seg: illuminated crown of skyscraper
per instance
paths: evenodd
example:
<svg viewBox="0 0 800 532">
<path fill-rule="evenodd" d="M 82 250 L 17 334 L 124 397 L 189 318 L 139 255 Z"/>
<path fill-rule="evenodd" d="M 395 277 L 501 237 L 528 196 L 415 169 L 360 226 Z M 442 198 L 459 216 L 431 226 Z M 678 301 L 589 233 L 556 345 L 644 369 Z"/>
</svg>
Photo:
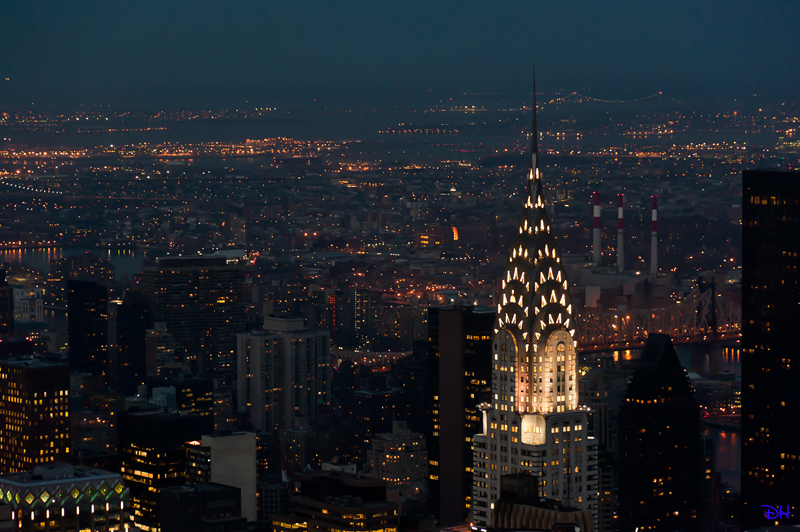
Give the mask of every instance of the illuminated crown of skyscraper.
<svg viewBox="0 0 800 532">
<path fill-rule="evenodd" d="M 560 250 L 551 233 L 538 157 L 538 135 L 536 117 L 536 96 L 534 75 L 533 112 L 531 139 L 531 165 L 527 177 L 524 209 L 503 278 L 495 332 L 502 345 L 513 345 L 516 359 L 514 372 L 518 392 L 513 401 L 517 410 L 523 412 L 555 412 L 575 409 L 577 405 L 577 394 L 574 377 L 575 343 L 575 309 L 570 296 L 568 282 Z M 554 371 L 557 382 L 569 383 L 569 391 L 565 386 L 561 392 L 538 382 L 538 376 Z M 550 347 L 554 355 L 545 356 Z"/>
</svg>

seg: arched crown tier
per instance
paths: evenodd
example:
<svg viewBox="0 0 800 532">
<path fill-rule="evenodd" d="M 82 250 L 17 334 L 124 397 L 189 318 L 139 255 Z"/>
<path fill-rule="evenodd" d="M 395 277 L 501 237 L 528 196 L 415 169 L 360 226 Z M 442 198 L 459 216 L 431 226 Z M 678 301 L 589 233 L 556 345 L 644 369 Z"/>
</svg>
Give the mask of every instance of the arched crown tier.
<svg viewBox="0 0 800 532">
<path fill-rule="evenodd" d="M 552 235 L 538 159 L 534 100 L 531 167 L 526 180 L 526 193 L 517 233 L 511 247 L 502 280 L 495 327 L 493 393 L 497 408 L 540 413 L 563 412 L 577 408 L 575 309 L 569 291 L 569 284 L 560 249 Z"/>
</svg>

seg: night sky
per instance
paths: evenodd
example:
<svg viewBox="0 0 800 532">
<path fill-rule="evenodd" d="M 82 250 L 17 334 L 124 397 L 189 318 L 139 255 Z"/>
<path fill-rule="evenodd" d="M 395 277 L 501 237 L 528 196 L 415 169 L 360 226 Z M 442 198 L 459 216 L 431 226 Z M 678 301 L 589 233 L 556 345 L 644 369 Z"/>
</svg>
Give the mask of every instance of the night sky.
<svg viewBox="0 0 800 532">
<path fill-rule="evenodd" d="M 253 2 L 186 0 L 142 1 L 1 1 L 0 105 L 43 105 L 106 104 L 171 108 L 287 105 L 302 106 L 316 98 L 330 105 L 385 105 L 397 100 L 475 92 L 525 93 L 530 85 L 531 64 L 535 62 L 540 90 L 588 91 L 601 98 L 627 98 L 663 91 L 680 98 L 745 97 L 753 92 L 790 100 L 800 93 L 800 1 L 751 1 L 670 2 L 666 1 L 473 2 L 461 0 L 421 1 L 328 1 Z"/>
</svg>

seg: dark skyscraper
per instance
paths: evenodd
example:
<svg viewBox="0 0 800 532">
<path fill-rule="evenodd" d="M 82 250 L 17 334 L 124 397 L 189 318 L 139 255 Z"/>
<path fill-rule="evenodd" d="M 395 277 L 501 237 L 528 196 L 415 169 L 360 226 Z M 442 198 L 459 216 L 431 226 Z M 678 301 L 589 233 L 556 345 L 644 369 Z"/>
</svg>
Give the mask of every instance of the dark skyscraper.
<svg viewBox="0 0 800 532">
<path fill-rule="evenodd" d="M 699 411 L 689 379 L 680 363 L 669 335 L 650 333 L 620 409 L 619 420 L 619 530 L 687 531 L 699 529 L 701 485 L 704 478 L 703 460 L 700 444 L 700 428 Z"/>
<path fill-rule="evenodd" d="M 226 375 L 236 378 L 236 333 L 244 331 L 246 323 L 245 306 L 245 274 L 239 258 L 223 255 L 168 257 L 159 258 L 155 266 L 143 267 L 143 297 L 150 306 L 154 322 L 165 322 L 167 330 L 179 344 L 198 350 L 202 354 L 201 367 L 204 374 L 216 377 Z"/>
<path fill-rule="evenodd" d="M 108 375 L 108 305 L 107 288 L 94 282 L 69 279 L 67 283 L 68 297 L 68 317 L 69 355 L 70 365 L 73 370 L 88 372 L 98 375 Z"/>
<path fill-rule="evenodd" d="M 373 374 L 363 381 L 362 388 L 353 391 L 351 406 L 351 413 L 353 421 L 351 457 L 354 461 L 362 462 L 367 460 L 367 453 L 371 446 L 372 439 L 381 433 L 391 432 L 393 422 L 397 405 L 402 403 L 402 389 L 388 386 L 388 374 Z"/>
<path fill-rule="evenodd" d="M 598 532 L 609 532 L 615 529 L 617 519 L 614 510 L 616 504 L 615 475 L 617 470 L 618 428 L 618 413 L 628 381 L 628 373 L 617 369 L 611 353 L 606 353 L 601 360 L 601 364 L 590 369 L 579 381 L 580 404 L 589 408 L 589 427 L 591 436 L 595 437 L 598 443 L 598 485 L 599 489 L 598 506 Z"/>
<path fill-rule="evenodd" d="M 392 363 L 392 383 L 401 389 L 401 401 L 395 412 L 395 420 L 405 420 L 411 431 L 425 433 L 427 428 L 428 390 L 429 365 L 428 360 L 428 343 L 423 341 L 414 341 L 412 353 Z"/>
<path fill-rule="evenodd" d="M 9 286 L 6 280 L 6 270 L 0 270 L 0 339 L 10 337 L 13 332 L 14 313 L 13 294 L 13 288 Z"/>
<path fill-rule="evenodd" d="M 115 332 L 116 337 L 108 339 L 115 347 L 116 356 L 111 358 L 111 364 L 110 373 L 112 378 L 118 378 L 134 384 L 142 384 L 147 377 L 146 366 L 146 339 L 147 329 L 153 326 L 149 307 L 138 290 L 126 292 L 123 301 L 116 304 L 115 326 L 109 329 Z"/>
<path fill-rule="evenodd" d="M 800 396 L 797 391 L 800 374 L 800 358 L 797 354 L 798 332 L 797 319 L 800 294 L 800 173 L 756 170 L 743 172 L 743 223 L 742 378 L 742 477 L 743 525 L 745 529 L 775 524 L 773 520 L 766 520 L 763 504 L 776 508 L 790 506 L 790 516 L 778 519 L 781 525 L 800 524 L 800 434 L 796 420 L 800 417 Z"/>
<path fill-rule="evenodd" d="M 492 337 L 496 314 L 493 310 L 482 311 L 472 307 L 459 308 L 430 308 L 428 312 L 430 380 L 428 429 L 427 433 L 428 445 L 429 473 L 432 500 L 439 511 L 439 525 L 445 527 L 464 522 L 469 514 L 472 486 L 472 436 L 481 431 L 482 415 L 477 405 L 491 403 Z"/>
</svg>

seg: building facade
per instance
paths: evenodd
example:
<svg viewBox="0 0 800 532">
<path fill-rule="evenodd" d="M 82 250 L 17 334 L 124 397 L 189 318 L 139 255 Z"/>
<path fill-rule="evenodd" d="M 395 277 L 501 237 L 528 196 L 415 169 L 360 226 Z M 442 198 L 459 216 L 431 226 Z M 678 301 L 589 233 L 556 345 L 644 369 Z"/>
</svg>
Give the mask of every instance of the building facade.
<svg viewBox="0 0 800 532">
<path fill-rule="evenodd" d="M 428 429 L 428 417 L 427 412 L 429 404 L 429 382 L 428 343 L 424 341 L 414 341 L 411 353 L 393 362 L 391 368 L 391 379 L 393 384 L 401 389 L 401 400 L 395 413 L 395 419 L 406 421 L 409 429 L 425 434 Z"/>
<path fill-rule="evenodd" d="M 319 401 L 327 405 L 330 401 L 331 370 L 330 365 L 330 336 L 328 331 L 310 331 L 305 329 L 302 318 L 286 318 L 266 317 L 264 322 L 265 330 L 249 333 L 242 333 L 237 336 L 238 346 L 238 406 L 249 410 L 251 423 L 257 431 L 268 432 L 282 429 L 301 428 L 314 424 L 316 417 L 316 406 Z"/>
<path fill-rule="evenodd" d="M 240 491 L 237 487 L 213 483 L 177 486 L 162 489 L 160 494 L 159 517 L 163 532 L 243 532 L 247 530 L 247 520 L 240 513 L 241 502 Z"/>
<path fill-rule="evenodd" d="M 428 360 L 429 386 L 427 402 L 428 424 L 426 435 L 428 441 L 429 481 L 432 500 L 436 501 L 437 517 L 440 526 L 452 526 L 465 521 L 470 513 L 472 490 L 472 436 L 482 430 L 482 415 L 479 405 L 491 402 L 492 348 L 493 329 L 496 318 L 494 309 L 478 307 L 428 308 Z"/>
<path fill-rule="evenodd" d="M 588 417 L 589 435 L 595 437 L 598 450 L 598 532 L 611 532 L 615 529 L 617 520 L 615 513 L 617 502 L 616 480 L 618 440 L 618 416 L 620 404 L 627 386 L 628 376 L 626 372 L 616 369 L 612 354 L 605 354 L 601 360 L 601 365 L 590 369 L 579 381 L 579 389 L 580 405 L 588 409 Z"/>
<path fill-rule="evenodd" d="M 110 532 L 114 530 L 122 530 L 128 525 L 130 492 L 120 474 L 85 466 L 77 467 L 64 463 L 54 463 L 35 467 L 28 471 L 0 476 L 0 490 L 4 504 L 12 508 L 12 520 L 16 522 L 13 529 L 28 532 L 51 530 L 74 532 L 89 530 L 97 532 Z"/>
<path fill-rule="evenodd" d="M 10 286 L 6 280 L 6 271 L 0 268 L 0 339 L 10 338 L 14 331 L 14 303 L 13 299 L 14 293 L 14 289 Z"/>
<path fill-rule="evenodd" d="M 617 441 L 618 411 L 628 383 L 628 376 L 626 372 L 616 369 L 612 355 L 608 354 L 602 357 L 600 366 L 591 368 L 579 381 L 579 388 L 580 404 L 589 408 L 589 421 L 590 435 L 595 437 L 600 449 L 617 450 Z"/>
<path fill-rule="evenodd" d="M 310 532 L 360 531 L 369 532 L 397 532 L 399 520 L 397 503 L 387 500 L 386 484 L 382 480 L 360 478 L 346 473 L 327 471 L 315 471 L 294 475 L 294 487 L 290 490 L 288 510 L 287 514 L 277 514 L 272 517 L 272 530 L 276 532 L 284 532 L 300 530 Z"/>
<path fill-rule="evenodd" d="M 187 443 L 187 481 L 200 482 L 211 482 L 240 488 L 241 514 L 248 521 L 257 521 L 257 479 L 256 434 L 248 432 L 233 432 L 214 435 L 204 435 L 200 441 L 195 440 Z"/>
<path fill-rule="evenodd" d="M 388 373 L 377 373 L 363 379 L 361 388 L 353 391 L 349 410 L 352 426 L 350 437 L 351 442 L 349 459 L 358 463 L 365 463 L 368 458 L 368 452 L 371 447 L 372 441 L 378 434 L 390 432 L 398 404 L 402 401 L 401 389 L 390 386 Z"/>
<path fill-rule="evenodd" d="M 25 357 L 0 361 L 0 459 L 0 471 L 10 473 L 29 471 L 39 464 L 50 462 L 64 462 L 70 459 L 70 421 L 69 412 L 70 368 L 66 363 Z"/>
<path fill-rule="evenodd" d="M 108 348 L 108 288 L 91 281 L 84 281 L 69 279 L 67 283 L 68 332 L 69 336 L 69 357 L 71 369 L 98 375 L 104 375 L 107 381 L 109 371 Z"/>
<path fill-rule="evenodd" d="M 38 323 L 44 322 L 44 288 L 36 287 L 13 287 L 14 320 L 18 323 L 29 323 L 33 322 Z"/>
<path fill-rule="evenodd" d="M 800 416 L 800 397 L 796 392 L 800 369 L 800 359 L 797 355 L 797 311 L 800 298 L 800 177 L 797 172 L 763 171 L 755 170 L 743 172 L 742 357 L 742 524 L 745 529 L 775 524 L 765 519 L 763 504 L 774 506 L 792 504 L 800 498 L 800 432 L 794 420 Z M 790 516 L 780 518 L 780 525 L 800 524 L 800 508 L 795 507 Z"/>
<path fill-rule="evenodd" d="M 391 489 L 412 492 L 416 490 L 424 489 L 424 484 L 428 474 L 428 460 L 425 440 L 423 434 L 410 431 L 407 427 L 406 422 L 394 421 L 392 432 L 380 434 L 372 440 L 372 446 L 367 455 L 367 462 L 368 468 L 372 475 L 385 481 Z"/>
<path fill-rule="evenodd" d="M 166 324 L 163 322 L 153 323 L 153 329 L 146 329 L 145 340 L 145 362 L 147 375 L 161 375 L 167 368 L 176 368 L 176 349 L 174 337 L 166 331 Z"/>
<path fill-rule="evenodd" d="M 146 365 L 146 331 L 152 324 L 149 307 L 142 298 L 140 290 L 127 291 L 122 301 L 112 301 L 109 306 L 109 378 L 114 381 L 118 379 L 137 385 L 142 384 L 148 376 Z"/>
<path fill-rule="evenodd" d="M 257 490 L 257 521 L 260 523 L 269 523 L 272 515 L 286 510 L 288 499 L 288 480 L 280 477 L 267 477 L 258 481 Z"/>
<path fill-rule="evenodd" d="M 208 376 L 220 377 L 225 375 L 236 376 L 236 334 L 244 330 L 246 325 L 245 274 L 241 260 L 234 257 L 210 255 L 198 256 L 164 257 L 157 259 L 156 265 L 143 267 L 142 293 L 152 312 L 152 322 L 165 322 L 167 332 L 172 335 L 178 344 L 201 354 L 201 370 Z"/>
<path fill-rule="evenodd" d="M 503 277 L 493 340 L 491 403 L 483 405 L 483 432 L 474 436 L 473 502 L 472 517 L 475 527 L 490 528 L 495 503 L 501 496 L 502 476 L 522 473 L 538 477 L 540 496 L 558 500 L 567 506 L 591 511 L 596 518 L 598 489 L 597 480 L 597 452 L 595 439 L 589 436 L 586 412 L 578 407 L 577 361 L 574 310 L 560 250 L 551 233 L 538 158 L 535 107 L 534 99 L 531 167 L 528 174 L 523 213 Z"/>
</svg>

